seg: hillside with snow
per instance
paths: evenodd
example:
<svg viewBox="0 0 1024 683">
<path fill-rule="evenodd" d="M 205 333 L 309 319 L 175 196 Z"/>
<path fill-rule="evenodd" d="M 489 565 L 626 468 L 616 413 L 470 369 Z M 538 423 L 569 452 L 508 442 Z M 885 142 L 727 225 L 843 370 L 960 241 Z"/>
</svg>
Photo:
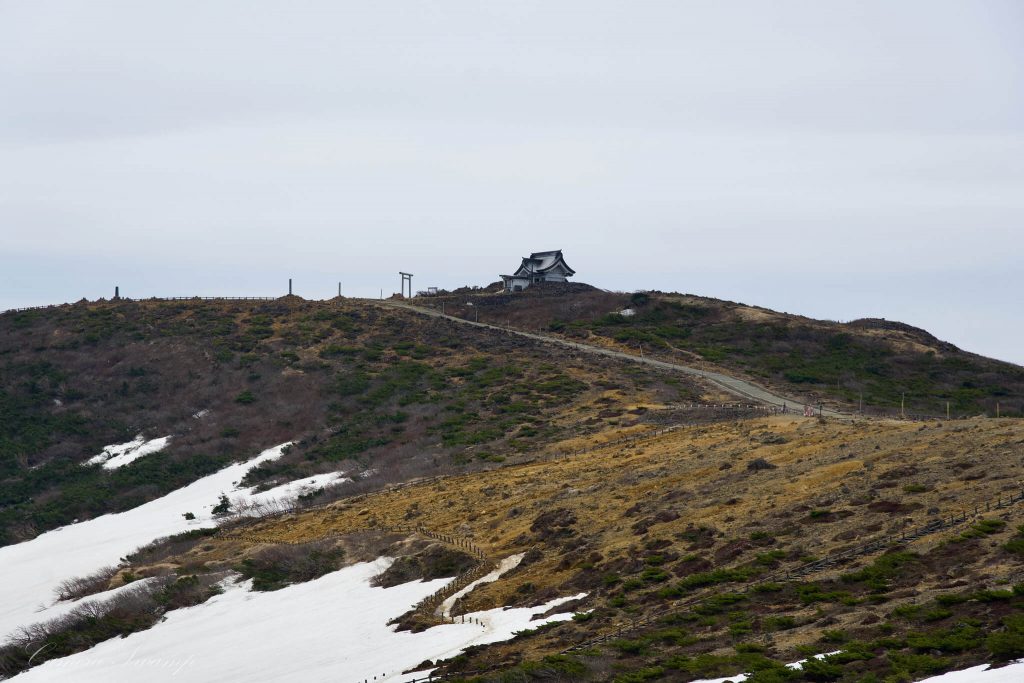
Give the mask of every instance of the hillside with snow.
<svg viewBox="0 0 1024 683">
<path fill-rule="evenodd" d="M 869 396 L 889 396 L 898 383 L 928 372 L 933 389 L 959 382 L 965 411 L 1014 390 L 998 364 L 964 358 L 918 330 L 864 323 L 845 336 L 834 325 L 676 295 L 626 295 L 585 289 L 544 291 L 513 299 L 482 291 L 437 298 L 445 310 L 374 301 L 103 301 L 0 317 L 0 569 L 0 676 L 26 681 L 412 680 L 430 676 L 456 681 L 745 681 L 749 683 L 894 680 L 1003 681 L 1018 675 L 1024 655 L 1024 491 L 1019 485 L 1024 427 L 1016 417 L 954 414 L 944 415 L 859 411 L 838 395 L 826 410 L 789 410 L 759 401 L 742 387 L 798 393 L 808 378 L 863 362 L 890 376 Z M 779 364 L 798 349 L 804 356 L 790 378 Z M 781 325 L 768 343 L 737 340 Z M 480 314 L 505 317 L 505 326 L 476 323 Z"/>
<path fill-rule="evenodd" d="M 300 681 L 366 677 L 393 681 L 412 680 L 418 676 L 402 673 L 426 661 L 448 659 L 468 647 L 508 639 L 517 632 L 571 617 L 571 613 L 556 613 L 536 621 L 536 617 L 580 595 L 556 599 L 529 609 L 495 609 L 461 615 L 462 622 L 445 624 L 421 633 L 398 632 L 388 623 L 449 583 L 454 577 L 405 583 L 391 588 L 371 587 L 370 580 L 387 570 L 394 558 L 382 557 L 374 561 L 355 564 L 312 581 L 271 593 L 252 593 L 251 582 L 230 574 L 219 583 L 218 593 L 200 605 L 173 611 L 147 630 L 104 642 L 78 654 L 51 660 L 18 677 L 18 681 L 130 681 L 142 676 L 151 681 L 178 680 L 210 681 L 242 678 L 255 681 Z M 256 503 L 274 501 L 285 507 L 294 504 L 295 495 L 314 482 L 298 481 L 257 493 L 238 484 L 251 468 L 281 457 L 285 443 L 133 510 L 63 527 L 25 543 L 0 548 L 0 565 L 7 568 L 0 592 L 0 632 L 11 636 L 93 604 L 102 613 L 105 602 L 143 586 L 132 584 L 69 601 L 55 600 L 61 581 L 119 563 L 129 552 L 160 537 L 217 524 L 212 512 L 219 495 L 226 494 L 238 509 L 248 510 Z M 132 450 L 113 447 L 106 451 L 116 457 Z M 186 520 L 180 510 L 195 511 L 194 518 Z M 344 478 L 338 473 L 323 480 L 336 481 Z M 484 580 L 497 580 L 502 572 L 495 572 Z M 37 654 L 46 655 L 44 644 Z"/>
</svg>

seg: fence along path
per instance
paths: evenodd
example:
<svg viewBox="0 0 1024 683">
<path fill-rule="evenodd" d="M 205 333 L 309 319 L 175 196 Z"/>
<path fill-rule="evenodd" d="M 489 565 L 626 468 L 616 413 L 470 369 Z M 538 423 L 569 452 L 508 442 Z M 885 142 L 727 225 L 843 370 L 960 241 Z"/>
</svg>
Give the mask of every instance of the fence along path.
<svg viewBox="0 0 1024 683">
<path fill-rule="evenodd" d="M 748 593 L 760 585 L 800 579 L 808 575 L 825 570 L 854 558 L 875 553 L 880 550 L 902 546 L 929 535 L 960 526 L 979 517 L 982 513 L 1007 508 L 1024 502 L 1024 487 L 1021 492 L 1004 496 L 1000 495 L 974 507 L 974 512 L 962 509 L 898 534 L 886 534 L 838 553 L 834 553 L 815 561 L 806 563 L 795 568 L 776 571 L 746 584 L 735 592 Z M 721 593 L 715 592 L 710 594 L 683 600 L 622 626 L 616 630 L 575 644 L 563 650 L 563 654 L 579 651 L 608 641 L 651 625 L 668 615 L 695 607 Z"/>
</svg>

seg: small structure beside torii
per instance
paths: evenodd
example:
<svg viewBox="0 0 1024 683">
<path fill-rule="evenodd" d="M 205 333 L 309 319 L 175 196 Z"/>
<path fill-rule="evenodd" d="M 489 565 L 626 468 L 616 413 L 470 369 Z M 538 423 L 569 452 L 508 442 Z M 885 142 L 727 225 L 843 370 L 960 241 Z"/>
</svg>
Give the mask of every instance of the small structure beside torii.
<svg viewBox="0 0 1024 683">
<path fill-rule="evenodd" d="M 561 250 L 534 252 L 528 257 L 524 257 L 520 266 L 512 275 L 499 275 L 503 282 L 505 291 L 512 292 L 522 291 L 531 285 L 544 282 L 566 282 L 568 277 L 574 276 L 575 271 L 569 267 L 565 261 Z"/>
</svg>

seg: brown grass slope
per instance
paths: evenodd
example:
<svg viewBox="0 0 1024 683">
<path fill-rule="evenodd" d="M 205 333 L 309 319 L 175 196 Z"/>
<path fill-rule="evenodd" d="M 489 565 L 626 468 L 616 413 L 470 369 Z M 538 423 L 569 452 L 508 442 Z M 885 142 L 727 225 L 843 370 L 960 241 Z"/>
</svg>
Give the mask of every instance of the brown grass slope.
<svg viewBox="0 0 1024 683">
<path fill-rule="evenodd" d="M 1024 505 L 986 511 L 995 501 L 1021 495 L 1024 427 L 1018 420 L 980 419 L 947 423 L 862 420 L 846 423 L 777 416 L 681 427 L 673 432 L 622 446 L 619 429 L 553 446 L 553 452 L 573 451 L 586 444 L 598 447 L 580 456 L 558 457 L 489 471 L 464 474 L 336 502 L 329 507 L 256 522 L 239 531 L 224 531 L 181 555 L 161 558 L 158 569 L 142 564 L 132 572 L 222 570 L 273 542 L 303 543 L 360 530 L 416 524 L 472 541 L 494 559 L 526 551 L 524 563 L 503 579 L 472 592 L 457 609 L 467 611 L 506 605 L 538 604 L 556 596 L 585 591 L 589 596 L 574 607 L 587 616 L 461 656 L 450 664 L 450 671 L 485 672 L 487 680 L 530 680 L 535 676 L 569 680 L 689 680 L 799 659 L 808 653 L 838 650 L 845 644 L 859 656 L 820 680 L 859 680 L 868 675 L 914 678 L 932 671 L 1001 658 L 1007 650 L 985 640 L 1024 612 L 1024 598 L 1007 589 L 1024 579 L 1015 529 Z M 969 520 L 951 529 L 788 581 L 784 573 L 810 561 L 963 512 Z M 564 659 L 558 652 L 673 606 L 680 606 L 661 621 Z"/>
</svg>

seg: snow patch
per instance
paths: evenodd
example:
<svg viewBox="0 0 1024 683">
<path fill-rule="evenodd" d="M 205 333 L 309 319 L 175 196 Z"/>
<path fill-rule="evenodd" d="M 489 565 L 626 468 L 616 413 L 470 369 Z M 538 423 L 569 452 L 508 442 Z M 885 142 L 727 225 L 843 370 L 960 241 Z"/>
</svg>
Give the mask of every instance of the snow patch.
<svg viewBox="0 0 1024 683">
<path fill-rule="evenodd" d="M 342 472 L 331 472 L 333 473 L 322 474 L 292 481 L 282 485 L 257 493 L 254 486 L 247 495 L 248 500 L 258 502 L 291 498 L 322 488 L 351 480 Z"/>
<path fill-rule="evenodd" d="M 250 488 L 242 495 L 229 498 L 233 513 L 243 516 L 259 516 L 266 512 L 292 509 L 296 504 L 299 496 L 320 489 L 352 480 L 342 472 L 334 472 L 309 477 L 292 481 L 264 491 L 257 492 L 255 487 Z"/>
<path fill-rule="evenodd" d="M 62 580 L 94 573 L 100 567 L 118 564 L 123 556 L 155 539 L 196 528 L 216 526 L 212 511 L 221 492 L 235 490 L 239 481 L 253 467 L 263 462 L 279 458 L 288 444 L 283 444 L 267 450 L 249 461 L 232 465 L 158 499 L 121 513 L 110 514 L 50 531 L 29 541 L 0 548 L 0 562 L 4 579 L 0 584 L 0 641 L 19 627 L 48 620 L 64 610 L 53 611 L 55 591 Z M 195 520 L 185 520 L 183 514 L 192 511 Z"/>
<path fill-rule="evenodd" d="M 1018 683 L 1024 679 L 1024 660 L 1018 660 L 1008 665 L 1000 668 L 991 668 L 985 664 L 958 671 L 950 672 L 926 679 L 920 683 Z"/>
<path fill-rule="evenodd" d="M 458 599 L 468 594 L 479 585 L 493 582 L 509 571 L 517 567 L 525 556 L 525 553 L 520 553 L 503 559 L 499 564 L 496 569 L 482 577 L 468 584 L 462 589 L 445 599 L 438 608 L 435 613 L 441 616 L 450 617 L 450 611 Z"/>
<path fill-rule="evenodd" d="M 18 677 L 27 683 L 73 680 L 80 683 L 139 680 L 156 683 L 190 680 L 242 680 L 252 682 L 330 680 L 361 681 L 365 679 L 395 683 L 425 676 L 425 672 L 401 674 L 426 660 L 449 659 L 471 646 L 507 640 L 519 631 L 571 618 L 570 612 L 531 622 L 532 617 L 585 594 L 558 599 L 537 607 L 488 610 L 467 615 L 474 623 L 445 624 L 417 633 L 396 631 L 386 624 L 453 579 L 411 582 L 388 588 L 372 587 L 369 580 L 390 566 L 392 558 L 380 558 L 373 562 L 357 564 L 311 581 L 268 593 L 252 593 L 248 581 L 228 584 L 224 593 L 201 605 L 169 612 L 165 620 L 148 630 L 104 642 L 87 651 L 47 662 Z"/>
<path fill-rule="evenodd" d="M 748 679 L 750 674 L 737 674 L 737 675 L 713 679 L 702 679 L 692 683 L 742 683 Z M 785 665 L 791 669 L 801 669 L 804 662 L 809 661 L 807 659 Z M 835 651 L 827 653 L 821 653 L 813 656 L 814 659 L 822 659 L 831 655 L 839 654 L 842 651 Z"/>
<path fill-rule="evenodd" d="M 167 436 L 147 441 L 144 436 L 140 434 L 132 441 L 126 443 L 106 446 L 101 453 L 87 460 L 84 464 L 89 465 L 101 464 L 106 469 L 116 469 L 147 455 L 161 451 L 169 444 L 171 437 Z"/>
</svg>

